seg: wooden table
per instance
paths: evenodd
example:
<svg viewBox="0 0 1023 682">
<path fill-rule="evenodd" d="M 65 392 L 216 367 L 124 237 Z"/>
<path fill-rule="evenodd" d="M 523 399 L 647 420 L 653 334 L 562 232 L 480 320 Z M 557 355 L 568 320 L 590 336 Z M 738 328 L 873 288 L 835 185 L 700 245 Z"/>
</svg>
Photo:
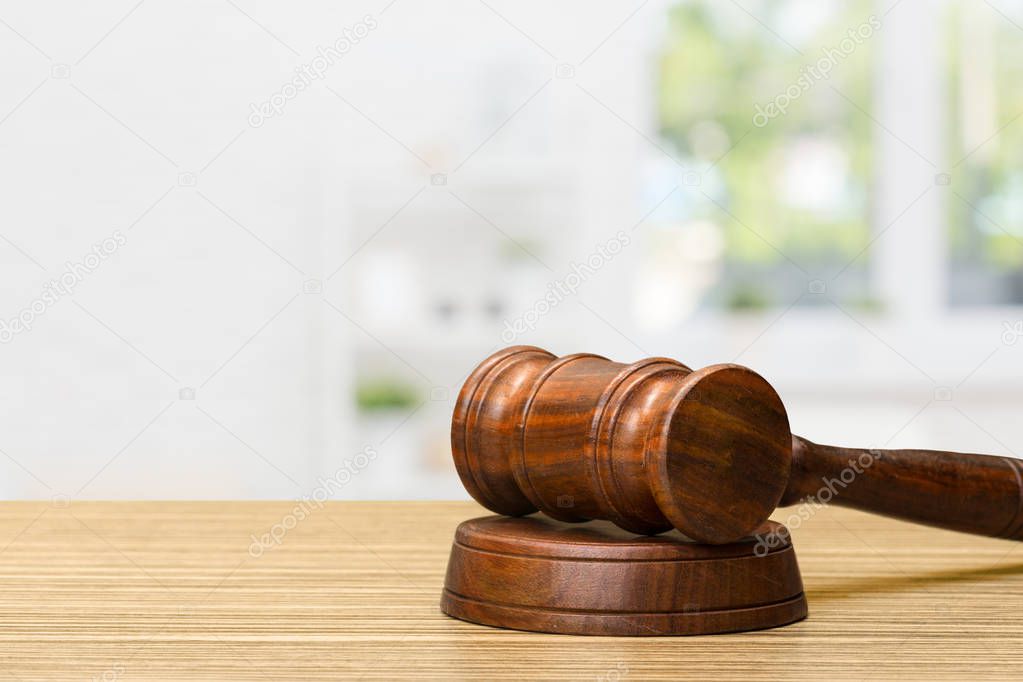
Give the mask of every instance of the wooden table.
<svg viewBox="0 0 1023 682">
<path fill-rule="evenodd" d="M 473 503 L 331 503 L 296 514 L 295 503 L 73 503 L 69 508 L 39 503 L 0 504 L 0 670 L 14 680 L 67 679 L 134 680 L 192 679 L 249 680 L 320 679 L 582 679 L 587 680 L 700 679 L 1020 679 L 1023 675 L 1023 545 L 927 529 L 842 510 L 825 508 L 793 530 L 810 606 L 809 620 L 781 629 L 743 634 L 685 638 L 595 638 L 543 635 L 494 629 L 453 620 L 439 613 L 438 602 L 451 535 L 458 521 L 483 513 Z M 277 523 L 293 527 L 266 549 L 251 543 Z"/>
</svg>

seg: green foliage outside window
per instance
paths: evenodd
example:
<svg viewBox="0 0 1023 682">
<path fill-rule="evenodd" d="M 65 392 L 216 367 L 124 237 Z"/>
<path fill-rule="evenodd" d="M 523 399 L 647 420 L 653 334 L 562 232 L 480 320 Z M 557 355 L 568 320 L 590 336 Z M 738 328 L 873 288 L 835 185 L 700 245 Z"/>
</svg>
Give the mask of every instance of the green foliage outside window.
<svg viewBox="0 0 1023 682">
<path fill-rule="evenodd" d="M 1023 302 L 1023 168 L 1020 163 L 1020 151 L 1023 147 L 1023 39 L 1017 26 L 984 4 L 959 2 L 950 5 L 946 19 L 948 61 L 944 68 L 948 81 L 948 144 L 951 181 L 946 203 L 949 220 L 949 252 L 953 277 L 968 291 L 952 303 L 999 302 Z"/>
<path fill-rule="evenodd" d="M 873 124 L 865 112 L 871 111 L 871 38 L 865 39 L 846 55 L 839 51 L 847 32 L 870 22 L 874 7 L 869 1 L 823 3 L 816 25 L 807 27 L 802 9 L 807 4 L 780 1 L 757 4 L 757 17 L 778 34 L 774 35 L 731 2 L 685 1 L 672 8 L 660 64 L 659 113 L 662 137 L 670 143 L 668 149 L 684 166 L 706 174 L 699 188 L 686 189 L 694 199 L 687 203 L 685 220 L 709 219 L 721 228 L 725 243 L 726 287 L 733 287 L 733 296 L 748 303 L 750 286 L 762 297 L 792 299 L 798 292 L 771 291 L 761 285 L 779 280 L 770 273 L 794 269 L 787 259 L 797 262 L 812 278 L 828 279 L 856 258 L 848 273 L 865 270 L 869 254 L 857 257 L 870 240 L 869 205 Z M 792 86 L 801 90 L 784 113 L 754 125 L 757 104 L 762 110 Z M 834 64 L 828 77 L 817 79 L 805 70 L 830 54 Z M 805 291 L 805 276 L 797 271 L 790 288 Z M 849 291 L 847 298 L 866 298 L 865 291 Z M 809 180 L 803 188 L 798 180 L 801 174 Z M 826 180 L 824 191 L 813 183 Z M 731 219 L 721 205 L 739 220 Z"/>
</svg>

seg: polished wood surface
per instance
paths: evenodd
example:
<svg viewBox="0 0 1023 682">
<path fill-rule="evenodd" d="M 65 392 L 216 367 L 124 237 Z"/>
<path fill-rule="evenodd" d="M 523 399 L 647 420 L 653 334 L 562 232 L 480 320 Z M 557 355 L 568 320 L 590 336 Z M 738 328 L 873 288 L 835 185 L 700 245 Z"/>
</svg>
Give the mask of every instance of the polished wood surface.
<svg viewBox="0 0 1023 682">
<path fill-rule="evenodd" d="M 805 617 L 807 608 L 795 552 L 782 525 L 769 521 L 757 530 L 756 536 L 726 546 L 696 543 L 675 531 L 655 536 L 632 534 L 602 520 L 570 525 L 538 514 L 526 517 L 490 516 L 463 521 L 455 532 L 441 603 L 444 613 L 476 623 L 537 632 L 586 635 L 655 636 L 712 634 L 763 629 L 790 624 Z M 777 537 L 770 547 L 760 538 Z"/>
<path fill-rule="evenodd" d="M 1023 468 L 1017 460 L 994 456 L 919 450 L 865 450 L 818 445 L 791 434 L 785 408 L 771 385 L 751 369 L 732 364 L 715 365 L 694 371 L 674 360 L 654 357 L 627 365 L 586 353 L 558 357 L 534 346 L 512 346 L 485 359 L 466 379 L 453 412 L 451 437 L 454 462 L 465 487 L 476 500 L 498 514 L 520 515 L 539 510 L 566 523 L 604 518 L 631 532 L 657 534 L 673 527 L 703 543 L 729 543 L 751 533 L 780 505 L 796 504 L 807 497 L 954 530 L 1023 540 Z"/>
<path fill-rule="evenodd" d="M 470 374 L 460 392 L 452 418 L 452 453 L 463 484 L 476 500 L 498 514 L 515 515 L 539 510 L 566 523 L 604 518 L 633 533 L 658 533 L 674 528 L 701 542 L 729 543 L 747 535 L 763 523 L 778 504 L 787 483 L 791 459 L 791 436 L 783 404 L 768 383 L 749 369 L 735 365 L 718 365 L 694 372 L 674 360 L 653 357 L 626 366 L 589 353 L 557 357 L 536 347 L 514 346 L 495 353 Z"/>
<path fill-rule="evenodd" d="M 504 630 L 459 621 L 440 613 L 439 600 L 453 534 L 459 522 L 487 513 L 472 502 L 380 503 L 328 503 L 311 514 L 258 559 L 249 554 L 252 534 L 260 535 L 291 512 L 295 503 L 75 503 L 66 509 L 40 503 L 0 503 L 0 679 L 7 680 L 396 680 L 819 680 L 1018 680 L 1023 666 L 1023 544 L 920 527 L 844 509 L 824 508 L 799 524 L 780 512 L 775 518 L 790 525 L 810 606 L 808 619 L 782 628 L 737 634 L 664 638 L 577 637 Z"/>
<path fill-rule="evenodd" d="M 794 436 L 794 456 L 791 479 L 782 504 L 793 503 L 804 497 L 820 498 L 833 488 L 832 503 L 872 511 L 915 522 L 967 532 L 1018 540 L 1023 539 L 1023 461 L 1014 458 L 923 450 L 867 450 L 819 445 Z M 858 465 L 861 472 L 853 478 L 851 473 Z"/>
</svg>

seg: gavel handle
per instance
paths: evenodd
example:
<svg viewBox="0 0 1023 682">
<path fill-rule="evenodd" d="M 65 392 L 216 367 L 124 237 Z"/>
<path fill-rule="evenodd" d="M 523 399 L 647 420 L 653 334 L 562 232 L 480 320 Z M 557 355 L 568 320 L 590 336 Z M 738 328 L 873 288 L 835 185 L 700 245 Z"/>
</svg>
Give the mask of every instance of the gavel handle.
<svg viewBox="0 0 1023 682">
<path fill-rule="evenodd" d="M 807 497 L 810 504 L 835 504 L 951 530 L 1023 541 L 1023 461 L 1007 457 L 922 450 L 867 450 L 819 445 L 794 435 L 792 467 L 788 486 L 781 502 L 783 506 L 798 503 Z"/>
</svg>

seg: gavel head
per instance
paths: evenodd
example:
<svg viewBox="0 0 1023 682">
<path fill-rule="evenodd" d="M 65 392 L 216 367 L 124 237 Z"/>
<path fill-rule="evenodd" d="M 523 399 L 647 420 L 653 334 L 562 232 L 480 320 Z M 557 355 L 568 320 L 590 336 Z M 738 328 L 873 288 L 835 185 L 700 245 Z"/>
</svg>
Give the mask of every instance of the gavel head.
<svg viewBox="0 0 1023 682">
<path fill-rule="evenodd" d="M 753 532 L 774 511 L 787 485 L 792 457 L 792 440 L 784 405 L 768 382 L 748 368 L 731 364 L 716 365 L 695 371 L 668 358 L 650 358 L 626 366 L 589 353 L 558 357 L 537 347 L 513 346 L 491 355 L 470 374 L 459 394 L 452 421 L 452 450 L 458 474 L 470 494 L 482 505 L 497 513 L 515 516 L 541 511 L 558 520 L 572 522 L 604 518 L 633 533 L 654 534 L 675 528 L 696 541 L 728 544 Z"/>
</svg>

